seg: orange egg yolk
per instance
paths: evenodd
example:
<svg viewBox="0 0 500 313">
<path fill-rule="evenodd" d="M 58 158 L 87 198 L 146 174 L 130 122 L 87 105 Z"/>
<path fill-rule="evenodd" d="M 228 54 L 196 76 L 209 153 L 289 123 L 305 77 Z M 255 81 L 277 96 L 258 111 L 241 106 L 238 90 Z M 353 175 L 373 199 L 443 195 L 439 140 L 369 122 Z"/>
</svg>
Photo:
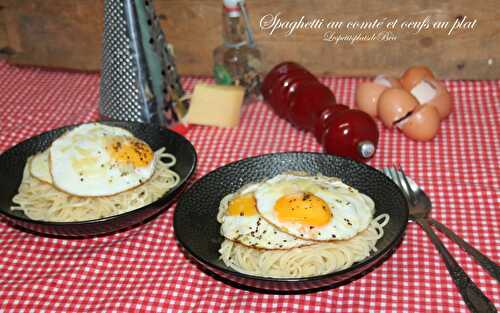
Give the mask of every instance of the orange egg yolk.
<svg viewBox="0 0 500 313">
<path fill-rule="evenodd" d="M 248 195 L 243 195 L 232 200 L 229 203 L 227 214 L 231 216 L 252 216 L 257 214 L 256 203 L 255 198 L 253 194 L 246 194 Z"/>
<path fill-rule="evenodd" d="M 153 152 L 151 148 L 145 143 L 141 141 L 127 138 L 120 137 L 112 139 L 111 142 L 106 145 L 106 149 L 110 155 L 112 159 L 120 163 L 127 164 L 131 164 L 137 168 L 144 167 L 149 164 L 153 159 Z"/>
<path fill-rule="evenodd" d="M 332 217 L 332 214 L 327 203 L 320 198 L 310 193 L 296 193 L 281 197 L 276 203 L 274 209 L 279 220 L 285 222 L 292 222 L 315 227 L 324 225 L 328 223 Z"/>
</svg>

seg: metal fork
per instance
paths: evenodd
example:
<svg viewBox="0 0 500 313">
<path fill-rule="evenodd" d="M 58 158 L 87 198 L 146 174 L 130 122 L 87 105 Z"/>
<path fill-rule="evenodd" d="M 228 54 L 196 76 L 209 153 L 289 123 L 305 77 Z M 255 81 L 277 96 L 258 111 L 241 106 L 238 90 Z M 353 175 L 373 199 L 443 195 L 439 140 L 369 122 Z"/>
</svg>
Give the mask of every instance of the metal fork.
<svg viewBox="0 0 500 313">
<path fill-rule="evenodd" d="M 395 168 L 384 168 L 383 172 L 393 180 L 402 191 L 406 199 L 410 209 L 410 218 L 420 225 L 428 235 L 435 246 L 443 258 L 449 272 L 461 294 L 464 301 L 468 307 L 472 312 L 497 312 L 494 305 L 482 292 L 459 265 L 430 226 L 430 220 L 427 216 L 433 206 L 430 200 L 419 187 L 413 188 L 401 167 L 398 170 Z"/>
<path fill-rule="evenodd" d="M 436 220 L 428 216 L 429 212 L 425 213 L 426 210 L 430 211 L 432 206 L 430 199 L 424 191 L 410 178 L 405 175 L 403 171 L 399 171 L 392 169 L 386 168 L 383 172 L 392 179 L 392 175 L 396 178 L 395 182 L 401 189 L 406 187 L 413 192 L 415 196 L 415 200 L 419 205 L 415 205 L 412 210 L 412 214 L 417 214 L 415 211 L 419 206 L 428 209 L 421 209 L 425 211 L 421 212 L 433 226 L 446 235 L 477 261 L 479 265 L 483 267 L 489 274 L 499 282 L 500 282 L 500 268 L 498 265 L 457 235 L 450 229 Z M 408 184 L 401 186 L 398 176 L 399 176 L 408 181 Z M 409 192 L 404 189 L 403 191 L 405 196 Z"/>
</svg>

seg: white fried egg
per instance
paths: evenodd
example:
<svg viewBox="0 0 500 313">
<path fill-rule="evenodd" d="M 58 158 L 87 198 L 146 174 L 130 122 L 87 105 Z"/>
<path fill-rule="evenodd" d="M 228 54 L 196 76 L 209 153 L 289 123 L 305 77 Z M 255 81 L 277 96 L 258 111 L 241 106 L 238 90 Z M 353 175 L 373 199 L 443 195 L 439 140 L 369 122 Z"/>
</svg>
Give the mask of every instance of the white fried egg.
<svg viewBox="0 0 500 313">
<path fill-rule="evenodd" d="M 227 196 L 221 201 L 221 205 L 218 216 L 218 221 L 222 224 L 220 231 L 222 235 L 226 238 L 252 248 L 269 249 L 269 250 L 278 249 L 287 249 L 314 244 L 316 242 L 310 241 L 302 240 L 288 234 L 280 231 L 261 217 L 256 208 L 256 201 L 253 193 L 259 184 L 252 184 L 242 189 L 238 193 Z"/>
<path fill-rule="evenodd" d="M 255 195 L 258 211 L 262 217 L 282 231 L 301 239 L 320 241 L 328 241 L 348 239 L 367 228 L 373 218 L 374 210 L 374 203 L 369 197 L 346 185 L 336 178 L 330 178 L 323 176 L 310 176 L 285 173 L 263 182 L 255 191 Z"/>
<path fill-rule="evenodd" d="M 55 140 L 49 149 L 49 168 L 53 185 L 57 188 L 67 193 L 78 196 L 110 196 L 134 188 L 144 183 L 153 175 L 157 159 L 152 149 L 144 142 L 136 138 L 129 132 L 121 128 L 93 123 L 82 125 L 72 130 Z"/>
<path fill-rule="evenodd" d="M 48 149 L 44 151 L 33 156 L 30 161 L 30 174 L 34 177 L 48 184 L 52 184 L 52 178 L 50 173 L 49 164 L 49 151 Z"/>
</svg>

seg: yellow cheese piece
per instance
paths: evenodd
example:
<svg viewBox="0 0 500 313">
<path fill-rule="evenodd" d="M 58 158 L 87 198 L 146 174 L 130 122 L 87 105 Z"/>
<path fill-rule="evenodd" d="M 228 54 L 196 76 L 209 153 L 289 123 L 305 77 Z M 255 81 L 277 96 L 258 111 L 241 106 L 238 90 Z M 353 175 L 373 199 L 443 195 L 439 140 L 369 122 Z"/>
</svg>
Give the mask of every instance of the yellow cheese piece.
<svg viewBox="0 0 500 313">
<path fill-rule="evenodd" d="M 243 87 L 235 86 L 228 86 L 201 84 L 197 84 L 192 95 L 188 112 L 186 117 L 187 123 L 225 127 L 233 127 L 238 126 L 240 118 L 240 112 L 243 101 L 245 90 Z"/>
</svg>

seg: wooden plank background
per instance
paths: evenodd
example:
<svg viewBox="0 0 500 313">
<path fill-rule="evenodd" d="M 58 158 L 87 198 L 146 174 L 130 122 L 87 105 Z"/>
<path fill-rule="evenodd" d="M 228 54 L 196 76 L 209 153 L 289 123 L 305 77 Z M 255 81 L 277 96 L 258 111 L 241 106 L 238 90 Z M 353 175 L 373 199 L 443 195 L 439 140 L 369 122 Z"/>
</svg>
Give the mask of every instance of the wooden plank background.
<svg viewBox="0 0 500 313">
<path fill-rule="evenodd" d="M 283 60 L 293 60 L 299 62 L 317 74 L 331 74 L 341 76 L 367 76 L 382 73 L 398 75 L 407 67 L 414 64 L 428 64 L 441 78 L 458 79 L 500 79 L 500 0 L 444 0 L 440 1 L 408 0 L 395 5 L 393 1 L 335 0 L 246 0 L 256 40 L 262 51 L 264 71 Z M 13 63 L 94 71 L 100 68 L 101 38 L 103 23 L 103 0 L 0 0 L 0 50 L 5 43 L 14 53 L 8 58 Z M 425 31 L 415 35 L 408 32 L 398 32 L 398 40 L 391 42 L 359 42 L 354 45 L 333 43 L 322 41 L 322 31 L 312 30 L 298 30 L 291 36 L 284 36 L 282 32 L 270 36 L 259 27 L 259 21 L 266 14 L 280 12 L 282 19 L 294 20 L 305 14 L 307 19 L 322 18 L 341 20 L 362 20 L 378 18 L 420 19 L 426 16 L 451 21 L 464 17 L 477 20 L 476 28 L 469 31 L 458 31 L 454 36 L 448 36 L 445 31 Z M 178 68 L 181 75 L 211 75 L 212 50 L 221 43 L 221 0 L 155 0 L 154 4 L 159 18 L 169 40 L 174 46 Z"/>
<path fill-rule="evenodd" d="M 5 24 L 3 16 L 3 8 L 0 3 L 0 56 L 6 52 L 6 48 L 8 47 L 8 40 L 6 31 Z"/>
</svg>

